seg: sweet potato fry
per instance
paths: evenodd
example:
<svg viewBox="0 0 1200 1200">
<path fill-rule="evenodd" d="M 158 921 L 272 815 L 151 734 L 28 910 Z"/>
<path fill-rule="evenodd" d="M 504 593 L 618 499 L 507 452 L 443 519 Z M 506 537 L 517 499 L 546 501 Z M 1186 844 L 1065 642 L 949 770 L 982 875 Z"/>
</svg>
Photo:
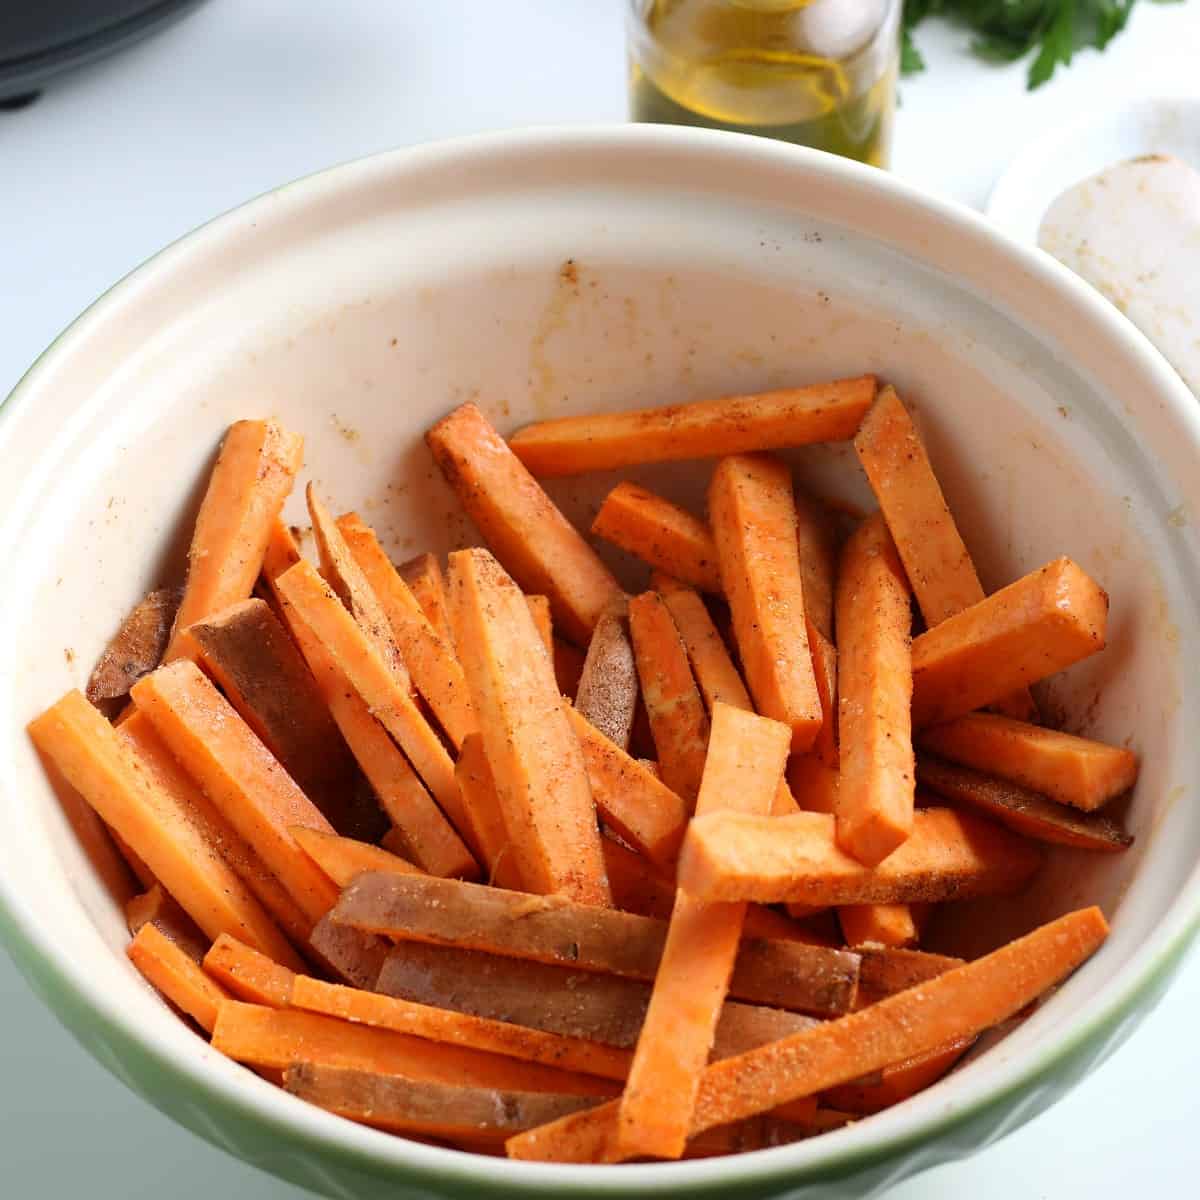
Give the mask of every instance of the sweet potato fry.
<svg viewBox="0 0 1200 1200">
<path fill-rule="evenodd" d="M 292 1094 L 343 1117 L 394 1133 L 452 1139 L 466 1138 L 491 1143 L 536 1125 L 588 1107 L 591 1102 L 586 1096 L 456 1085 L 302 1062 L 287 1069 L 283 1086 Z M 481 1152 L 481 1146 L 471 1145 L 474 1152 Z"/>
<path fill-rule="evenodd" d="M 1094 811 L 1136 784 L 1139 766 L 1137 754 L 1128 750 L 989 713 L 971 713 L 953 721 L 924 730 L 918 740 L 920 746 L 943 759 L 1013 783 L 1084 811 Z"/>
<path fill-rule="evenodd" d="M 190 650 L 184 632 L 190 625 L 231 604 L 249 598 L 261 568 L 272 528 L 290 491 L 303 459 L 303 439 L 271 420 L 234 422 L 226 433 L 197 516 L 190 548 L 187 580 L 163 662 L 169 662 Z"/>
<path fill-rule="evenodd" d="M 436 878 L 375 873 L 359 876 L 344 893 L 330 916 L 337 923 L 397 939 L 423 941 L 646 980 L 655 978 L 667 931 L 666 923 L 615 910 L 575 904 L 556 896 L 540 897 Z M 731 993 L 740 999 L 819 1013 L 842 1012 L 852 1003 L 858 962 L 854 955 L 790 941 L 758 939 L 743 942 L 732 974 Z"/>
<path fill-rule="evenodd" d="M 937 901 L 1011 892 L 1022 886 L 1041 862 L 1040 852 L 1024 840 L 972 814 L 931 807 L 916 814 L 912 834 L 894 853 L 875 867 L 865 867 L 839 849 L 833 837 L 833 819 L 824 814 L 802 813 L 790 817 L 764 818 L 723 811 L 693 820 L 686 835 L 679 865 L 679 886 L 701 898 L 717 900 L 751 899 L 766 903 L 794 901 L 816 905 Z"/>
<path fill-rule="evenodd" d="M 676 895 L 651 998 L 619 1109 L 618 1143 L 624 1156 L 680 1157 L 684 1149 L 699 1080 L 713 1044 L 716 1027 L 738 954 L 746 904 L 707 904 L 680 890 Z M 725 809 L 768 815 L 784 774 L 791 738 L 790 727 L 719 702 L 714 708 L 711 735 L 695 812 L 700 815 Z"/>
<path fill-rule="evenodd" d="M 670 613 L 660 596 L 653 592 L 645 592 L 629 602 L 629 623 L 638 674 L 656 748 L 659 769 L 663 782 L 691 807 L 699 791 L 709 737 L 709 720 L 690 668 L 686 651 Z"/>
<path fill-rule="evenodd" d="M 914 729 L 945 722 L 990 704 L 1022 687 L 1060 671 L 1104 647 L 1108 599 L 1106 593 L 1070 559 L 1061 557 L 916 637 L 912 645 Z"/>
<path fill-rule="evenodd" d="M 230 606 L 188 627 L 188 633 L 200 649 L 203 667 L 212 675 L 236 710 L 284 768 L 336 828 L 345 829 L 352 814 L 347 811 L 346 796 L 352 791 L 355 771 L 353 759 L 298 648 L 264 600 L 251 599 Z"/>
<path fill-rule="evenodd" d="M 548 596 L 556 622 L 570 640 L 585 646 L 598 619 L 622 593 L 616 580 L 576 529 L 571 525 L 474 404 L 464 404 L 431 428 L 425 436 L 433 457 L 499 561 L 525 591 Z M 462 659 L 469 657 L 459 645 Z"/>
<path fill-rule="evenodd" d="M 373 530 L 354 512 L 338 518 L 337 526 L 388 621 L 393 639 L 419 693 L 423 696 L 455 748 L 461 747 L 463 739 L 475 730 L 476 722 L 465 680 L 452 643 L 448 643 L 436 632 L 413 595 L 384 552 Z"/>
<path fill-rule="evenodd" d="M 836 813 L 839 782 L 839 772 L 837 766 L 830 766 L 813 752 L 799 756 L 793 756 L 789 763 L 787 778 L 792 792 L 801 810 L 832 815 Z"/>
<path fill-rule="evenodd" d="M 567 721 L 551 668 L 521 591 L 488 552 L 476 549 L 451 554 L 448 574 L 450 616 L 504 820 L 523 882 L 538 893 L 561 893 L 583 903 L 607 904 L 611 901 L 600 849 L 600 836 L 581 748 Z"/>
<path fill-rule="evenodd" d="M 187 914 L 160 884 L 156 883 L 147 891 L 132 898 L 125 908 L 126 921 L 131 935 L 135 937 L 146 923 L 154 925 L 162 935 L 177 945 L 189 958 L 198 963 L 202 960 L 210 942 Z"/>
<path fill-rule="evenodd" d="M 666 574 L 654 572 L 651 577 L 651 589 L 660 595 L 670 613 L 685 648 L 696 680 L 710 714 L 718 701 L 752 713 L 753 703 L 735 664 L 702 599 L 693 588 Z"/>
<path fill-rule="evenodd" d="M 599 1096 L 611 1095 L 615 1089 L 609 1080 L 551 1068 L 461 1046 L 454 1046 L 296 1009 L 273 1009 L 226 999 L 219 1007 L 212 1039 L 213 1048 L 246 1065 L 283 1069 L 304 1062 L 322 1066 L 343 1067 L 446 1083 Z"/>
<path fill-rule="evenodd" d="M 843 906 L 838 909 L 838 916 L 847 946 L 853 949 L 870 944 L 897 947 L 906 947 L 914 945 L 918 939 L 918 930 L 912 907 L 907 904 L 872 904 Z"/>
<path fill-rule="evenodd" d="M 555 652 L 554 647 L 553 624 L 549 600 L 545 595 L 530 595 L 526 594 L 525 600 L 541 639 L 548 653 L 553 657 Z"/>
<path fill-rule="evenodd" d="M 638 853 L 608 835 L 601 841 L 615 909 L 661 920 L 668 919 L 674 904 L 676 890 L 672 879 L 661 873 L 646 856 Z"/>
<path fill-rule="evenodd" d="M 562 968 L 476 952 L 413 942 L 396 948 L 388 957 L 378 977 L 376 991 L 411 1001 L 628 1050 L 635 1046 L 652 990 L 647 982 Z M 782 1009 L 725 1001 L 714 1038 L 714 1057 L 726 1053 L 737 1053 L 808 1027 L 812 1018 Z"/>
<path fill-rule="evenodd" d="M 859 948 L 860 962 L 860 991 L 869 992 L 876 997 L 891 995 L 935 978 L 949 970 L 962 965 L 962 959 L 910 949 L 868 946 Z"/>
<path fill-rule="evenodd" d="M 31 723 L 28 731 L 40 751 L 54 762 L 67 780 L 109 824 L 122 833 L 182 907 L 211 939 L 226 931 L 281 961 L 299 964 L 295 952 L 213 842 L 200 831 L 191 813 L 152 778 L 113 728 L 79 691 L 72 691 Z"/>
<path fill-rule="evenodd" d="M 87 698 L 94 704 L 123 699 L 137 680 L 158 666 L 166 649 L 182 594 L 178 588 L 163 588 L 151 592 L 132 609 L 102 654 L 90 676 L 86 691 Z"/>
<path fill-rule="evenodd" d="M 202 965 L 205 973 L 222 987 L 226 994 L 243 1001 L 275 1008 L 288 1008 L 291 1003 L 294 982 L 298 977 L 294 972 L 224 933 L 217 939 L 204 957 Z"/>
<path fill-rule="evenodd" d="M 683 800 L 642 763 L 632 758 L 610 741 L 575 709 L 564 704 L 567 717 L 582 749 L 588 778 L 595 804 L 605 821 L 619 836 L 660 866 L 667 867 L 674 863 L 685 830 L 688 813 Z"/>
<path fill-rule="evenodd" d="M 706 524 L 689 512 L 636 484 L 624 480 L 610 492 L 599 509 L 591 527 L 592 534 L 603 538 L 655 568 L 704 591 L 720 594 L 722 586 L 717 564 L 715 543 Z"/>
<path fill-rule="evenodd" d="M 491 770 L 484 749 L 481 734 L 473 733 L 464 740 L 456 766 L 456 775 L 472 832 L 472 847 L 479 861 L 486 869 L 489 882 L 499 887 L 519 891 L 525 890 L 504 819 Z"/>
<path fill-rule="evenodd" d="M 1100 909 L 1089 908 L 1066 915 L 984 957 L 949 972 L 919 988 L 886 999 L 871 1007 L 711 1065 L 704 1073 L 691 1129 L 694 1134 L 760 1113 L 792 1099 L 813 1094 L 930 1051 L 957 1039 L 973 1036 L 1011 1016 L 1079 967 L 1103 942 L 1109 929 Z M 555 1161 L 596 1162 L 617 1158 L 615 1101 L 516 1136 L 507 1143 L 509 1157 Z"/>
<path fill-rule="evenodd" d="M 628 750 L 639 693 L 638 677 L 625 619 L 617 613 L 607 613 L 596 623 L 576 692 L 575 708 L 609 740 L 623 750 Z"/>
<path fill-rule="evenodd" d="M 843 549 L 836 591 L 836 609 L 841 677 L 838 705 L 839 773 L 836 830 L 839 846 L 867 866 L 874 866 L 886 858 L 907 838 L 912 828 L 915 785 L 910 713 L 912 692 L 910 599 L 903 570 L 883 517 L 877 514 L 862 523 Z"/>
<path fill-rule="evenodd" d="M 392 946 L 384 939 L 362 931 L 333 923 L 328 914 L 314 926 L 309 945 L 329 972 L 351 986 L 369 990 L 374 988 L 385 960 Z"/>
<path fill-rule="evenodd" d="M 442 570 L 436 555 L 425 553 L 399 564 L 398 571 L 416 598 L 431 625 L 447 644 L 453 646 L 453 639 L 445 609 L 445 590 Z"/>
<path fill-rule="evenodd" d="M 626 1079 L 630 1061 L 630 1052 L 585 1039 L 568 1037 L 389 996 L 331 984 L 300 975 L 292 988 L 291 1002 L 294 1007 L 377 1028 L 388 1029 L 442 1043 L 469 1047 L 522 1060 L 619 1081 Z"/>
<path fill-rule="evenodd" d="M 314 923 L 333 905 L 338 892 L 293 839 L 289 828 L 298 824 L 330 833 L 334 830 L 224 698 L 192 662 L 181 661 L 159 669 L 136 684 L 131 695 L 176 758 L 195 779 L 218 810 L 270 868 L 308 919 Z"/>
<path fill-rule="evenodd" d="M 278 577 L 277 583 L 295 634 L 347 742 L 395 824 L 404 829 L 422 868 L 444 871 L 469 872 L 469 853 L 429 801 L 427 795 L 414 787 L 406 756 L 447 815 L 462 809 L 452 759 L 406 689 L 400 685 L 361 630 L 312 566 L 303 560 Z M 404 754 L 398 754 L 383 729 L 397 741 Z M 312 636 L 305 638 L 301 626 Z"/>
<path fill-rule="evenodd" d="M 423 874 L 421 870 L 405 859 L 375 845 L 296 825 L 290 831 L 303 849 L 339 889 L 345 888 L 357 875 L 370 871 L 393 872 L 399 874 Z"/>
<path fill-rule="evenodd" d="M 535 475 L 544 477 L 569 475 L 646 463 L 700 458 L 850 439 L 874 397 L 877 383 L 872 375 L 829 383 L 650 409 L 555 419 L 524 427 L 509 440 L 512 449 Z"/>
<path fill-rule="evenodd" d="M 746 680 L 759 712 L 788 725 L 793 731 L 792 750 L 800 754 L 811 747 L 821 727 L 822 716 L 806 629 L 803 592 L 796 536 L 796 516 L 790 471 L 783 463 L 764 456 L 741 455 L 723 458 L 714 471 L 708 494 L 709 511 L 722 576 Z"/>
<path fill-rule="evenodd" d="M 798 486 L 794 492 L 797 540 L 806 616 L 825 640 L 832 643 L 835 583 L 838 555 L 836 532 L 831 513 L 820 501 Z"/>
<path fill-rule="evenodd" d="M 923 755 L 918 762 L 917 773 L 919 782 L 953 805 L 966 805 L 1034 840 L 1091 850 L 1112 852 L 1126 849 L 1134 840 L 1111 820 L 1099 813 L 1080 813 L 1012 783 L 1000 780 Z"/>
<path fill-rule="evenodd" d="M 204 973 L 194 959 L 168 938 L 154 924 L 145 924 L 127 948 L 127 955 L 144 977 L 171 1003 L 191 1017 L 207 1032 L 212 1032 L 220 1005 L 229 995 Z"/>
<path fill-rule="evenodd" d="M 809 753 L 814 755 L 829 767 L 838 768 L 840 764 L 840 756 L 838 746 L 838 688 L 837 684 L 838 666 L 838 653 L 835 645 L 822 635 L 810 618 L 806 618 L 807 630 L 812 653 L 814 674 L 822 713 L 822 726 Z"/>
<path fill-rule="evenodd" d="M 877 1075 L 837 1086 L 822 1093 L 821 1102 L 848 1113 L 868 1115 L 881 1111 L 923 1090 L 945 1075 L 973 1044 L 974 1038 L 966 1037 L 955 1041 L 951 1044 L 883 1068 Z"/>
</svg>

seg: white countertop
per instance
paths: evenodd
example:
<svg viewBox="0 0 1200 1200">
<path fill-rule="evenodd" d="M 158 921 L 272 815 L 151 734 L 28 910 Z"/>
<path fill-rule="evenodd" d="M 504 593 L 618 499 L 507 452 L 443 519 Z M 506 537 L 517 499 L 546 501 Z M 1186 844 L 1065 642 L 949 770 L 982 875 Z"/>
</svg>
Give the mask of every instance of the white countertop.
<svg viewBox="0 0 1200 1200">
<path fill-rule="evenodd" d="M 446 0 L 433 4 L 348 0 L 329 5 L 281 0 L 213 0 L 165 34 L 58 84 L 27 109 L 0 117 L 0 397 L 80 309 L 150 254 L 212 216 L 276 185 L 336 162 L 396 145 L 505 126 L 624 118 L 622 0 Z M 251 1170 L 192 1137 L 137 1099 L 82 1052 L 44 1009 L 0 951 L 0 1151 L 5 1197 L 206 1200 L 214 1196 L 278 1200 L 307 1194 Z M 930 1200 L 968 1195 L 975 1200 L 1126 1200 L 1131 1195 L 1194 1196 L 1200 1168 L 1195 1095 L 1200 1059 L 1200 954 L 1194 954 L 1160 1007 L 1113 1058 L 1049 1113 L 968 1162 L 937 1169 L 891 1191 L 887 1200 Z M 930 71 L 903 84 L 894 169 L 922 186 L 978 207 L 1017 148 L 1052 124 L 1120 94 L 1197 94 L 1200 3 L 1137 6 L 1129 28 L 1102 57 L 1090 52 L 1032 97 L 1023 91 L 1023 67 L 983 70 L 963 52 L 965 34 L 931 26 L 920 35 Z"/>
</svg>

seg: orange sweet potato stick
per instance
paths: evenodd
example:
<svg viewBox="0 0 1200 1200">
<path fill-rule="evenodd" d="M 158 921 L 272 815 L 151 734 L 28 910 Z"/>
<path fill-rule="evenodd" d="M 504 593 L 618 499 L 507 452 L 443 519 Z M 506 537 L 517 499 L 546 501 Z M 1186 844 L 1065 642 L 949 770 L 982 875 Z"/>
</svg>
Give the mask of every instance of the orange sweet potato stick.
<svg viewBox="0 0 1200 1200">
<path fill-rule="evenodd" d="M 875 394 L 876 382 L 872 375 L 816 385 L 650 409 L 563 418 L 526 426 L 510 439 L 512 449 L 535 475 L 550 477 L 617 468 L 643 463 L 701 458 L 852 438 Z"/>
<path fill-rule="evenodd" d="M 219 1007 L 229 996 L 224 989 L 207 976 L 192 958 L 151 924 L 145 924 L 127 948 L 127 955 L 144 977 L 171 1003 L 191 1017 L 207 1032 L 212 1033 Z"/>
<path fill-rule="evenodd" d="M 921 634 L 912 644 L 914 729 L 945 722 L 990 704 L 1020 688 L 1059 671 L 1104 648 L 1108 603 L 1107 594 L 1069 558 L 1059 558 Z"/>
<path fill-rule="evenodd" d="M 741 455 L 722 459 L 714 471 L 708 493 L 709 515 L 718 551 L 718 558 L 746 680 L 760 713 L 788 725 L 793 731 L 792 750 L 800 754 L 811 747 L 821 727 L 822 716 L 805 623 L 805 611 L 796 534 L 796 516 L 790 471 L 783 463 L 764 456 Z"/>
<path fill-rule="evenodd" d="M 937 901 L 1013 892 L 1025 883 L 1042 860 L 1039 851 L 1028 842 L 973 814 L 932 807 L 915 814 L 912 834 L 895 852 L 875 867 L 865 867 L 838 848 L 829 815 L 804 812 L 789 817 L 763 818 L 721 811 L 692 821 L 686 836 L 679 866 L 679 886 L 699 897 L 714 900 L 752 899 L 763 903 L 796 902 L 816 905 Z"/>
<path fill-rule="evenodd" d="M 912 907 L 906 904 L 845 905 L 838 909 L 838 918 L 848 947 L 855 948 L 870 944 L 897 947 L 906 947 L 914 945 L 918 939 L 918 930 Z"/>
<path fill-rule="evenodd" d="M 551 657 L 555 654 L 552 617 L 549 600 L 545 595 L 526 595 L 525 600 L 541 639 Z"/>
<path fill-rule="evenodd" d="M 1013 783 L 1084 811 L 1094 811 L 1135 785 L 1139 768 L 1138 757 L 1133 751 L 989 713 L 971 713 L 953 721 L 924 730 L 918 739 L 919 746 L 946 760 Z"/>
<path fill-rule="evenodd" d="M 251 599 L 230 606 L 188 627 L 188 634 L 199 647 L 203 664 L 245 721 L 336 828 L 344 828 L 351 815 L 345 800 L 353 788 L 354 761 L 298 649 L 265 600 Z"/>
<path fill-rule="evenodd" d="M 453 647 L 436 632 L 413 595 L 384 552 L 373 530 L 354 512 L 338 518 L 337 526 L 387 618 L 396 644 L 417 689 L 426 701 L 455 748 L 461 747 L 463 739 L 475 730 L 476 722 L 462 670 Z"/>
<path fill-rule="evenodd" d="M 131 935 L 136 936 L 144 925 L 153 924 L 163 936 L 174 943 L 195 962 L 201 962 L 210 941 L 160 884 L 156 883 L 146 892 L 133 897 L 125 907 L 126 921 Z"/>
<path fill-rule="evenodd" d="M 474 404 L 465 404 L 432 427 L 425 436 L 433 457 L 498 560 L 525 591 L 549 597 L 556 622 L 570 640 L 583 647 L 598 619 L 622 593 L 617 581 L 577 530 L 571 525 Z"/>
<path fill-rule="evenodd" d="M 916 989 L 887 998 L 869 1008 L 814 1027 L 710 1066 L 703 1077 L 691 1128 L 692 1135 L 760 1113 L 793 1099 L 808 1096 L 978 1033 L 1010 1017 L 1074 971 L 1101 946 L 1109 929 L 1098 907 L 1072 912 L 981 958 L 950 971 Z M 601 1162 L 617 1158 L 617 1103 L 613 1102 L 511 1138 L 506 1145 L 510 1157 L 567 1162 Z"/>
<path fill-rule="evenodd" d="M 437 557 L 429 553 L 424 553 L 401 564 L 397 569 L 417 600 L 431 625 L 447 644 L 453 645 L 452 635 L 445 610 L 445 593 L 443 573 Z"/>
<path fill-rule="evenodd" d="M 854 438 L 855 449 L 885 517 L 927 626 L 933 627 L 983 600 L 985 595 L 975 567 L 946 502 L 921 437 L 894 388 L 883 387 Z M 1021 688 L 998 702 L 1009 715 L 1029 719 L 1036 716 L 1037 710 L 1027 689 Z"/>
<path fill-rule="evenodd" d="M 973 1044 L 974 1038 L 966 1037 L 934 1050 L 884 1068 L 876 1075 L 829 1089 L 822 1093 L 821 1102 L 848 1113 L 867 1115 L 881 1111 L 923 1090 L 945 1075 Z"/>
<path fill-rule="evenodd" d="M 389 753 L 390 743 L 379 726 L 392 735 L 451 821 L 462 812 L 452 759 L 406 689 L 399 684 L 363 632 L 310 564 L 302 560 L 278 577 L 277 584 L 298 641 L 351 748 L 385 806 L 395 822 L 411 840 L 413 853 L 425 856 L 418 864 L 427 869 L 448 870 L 447 854 L 458 860 L 460 870 L 467 871 L 469 855 L 447 824 L 440 828 L 429 805 L 423 804 L 399 753 Z M 310 639 L 298 633 L 299 625 L 307 628 Z M 347 692 L 358 699 L 345 699 Z"/>
<path fill-rule="evenodd" d="M 399 1075 L 418 1080 L 587 1095 L 611 1095 L 615 1089 L 609 1081 L 578 1073 L 560 1070 L 462 1046 L 455 1046 L 296 1009 L 279 1010 L 227 1000 L 220 1005 L 212 1038 L 213 1047 L 233 1059 L 254 1066 L 282 1069 L 303 1062 Z"/>
<path fill-rule="evenodd" d="M 448 579 L 450 616 L 504 820 L 523 882 L 538 893 L 561 893 L 583 903 L 607 904 L 611 902 L 600 846 L 600 836 L 582 751 L 568 723 L 551 668 L 521 591 L 487 550 L 458 551 L 450 556 Z"/>
<path fill-rule="evenodd" d="M 224 934 L 215 941 L 203 960 L 203 971 L 221 986 L 228 995 L 247 1002 L 275 1008 L 288 1008 L 291 1003 L 294 982 L 298 977 L 294 972 L 233 938 Z"/>
<path fill-rule="evenodd" d="M 680 890 L 676 896 L 648 1010 L 619 1108 L 617 1140 L 622 1156 L 681 1157 L 685 1146 L 699 1082 L 713 1044 L 716 1026 L 738 953 L 745 913 L 745 903 L 705 903 Z M 711 737 L 695 812 L 700 815 L 725 809 L 767 815 L 782 779 L 791 739 L 790 727 L 719 702 L 714 710 Z"/>
<path fill-rule="evenodd" d="M 917 776 L 920 783 L 951 804 L 970 806 L 1030 839 L 1098 851 L 1119 851 L 1127 848 L 1134 840 L 1111 820 L 1099 813 L 1084 814 L 1060 805 L 1022 787 L 923 755 L 918 763 Z"/>
<path fill-rule="evenodd" d="M 475 1153 L 495 1153 L 495 1147 L 504 1137 L 588 1106 L 592 1102 L 585 1096 L 456 1085 L 305 1063 L 287 1068 L 283 1086 L 292 1094 L 342 1117 L 411 1138 L 424 1136 L 450 1140 Z"/>
<path fill-rule="evenodd" d="M 294 1007 L 364 1025 L 409 1034 L 436 1042 L 468 1047 L 534 1063 L 620 1081 L 627 1077 L 631 1057 L 630 1052 L 585 1039 L 568 1037 L 392 997 L 331 984 L 300 975 L 293 986 L 291 1002 Z"/>
<path fill-rule="evenodd" d="M 832 643 L 835 582 L 838 556 L 836 533 L 831 512 L 818 500 L 798 486 L 794 493 L 797 522 L 797 541 L 806 615 L 825 640 Z"/>
<path fill-rule="evenodd" d="M 29 733 L 40 751 L 52 760 L 70 784 L 91 804 L 105 821 L 125 837 L 188 914 L 210 939 L 226 931 L 284 962 L 299 964 L 299 959 L 266 912 L 224 858 L 218 846 L 200 830 L 191 813 L 156 781 L 104 717 L 77 691 L 71 691 L 29 725 Z"/>
<path fill-rule="evenodd" d="M 716 558 L 716 547 L 707 525 L 691 513 L 638 485 L 625 480 L 616 486 L 604 500 L 591 526 L 591 533 L 610 542 L 655 568 L 704 591 L 720 593 L 722 586 Z"/>
<path fill-rule="evenodd" d="M 290 491 L 303 459 L 303 439 L 271 420 L 265 421 L 237 421 L 226 433 L 197 517 L 189 554 L 189 567 L 184 593 L 163 662 L 168 662 L 190 651 L 184 632 L 189 626 L 230 604 L 249 598 L 257 578 L 271 530 Z"/>
<path fill-rule="evenodd" d="M 631 757 L 609 740 L 576 710 L 564 704 L 567 716 L 581 747 L 594 802 L 605 821 L 616 833 L 658 865 L 665 867 L 673 865 L 686 827 L 688 811 L 684 801 L 643 764 Z"/>
<path fill-rule="evenodd" d="M 836 834 L 840 847 L 869 867 L 880 863 L 906 839 L 912 828 L 915 783 L 910 714 L 911 701 L 910 602 L 903 569 L 882 516 L 878 514 L 864 521 L 847 542 L 842 555 L 836 593 L 836 612 L 841 670 L 838 716 L 840 754 Z"/>
<path fill-rule="evenodd" d="M 665 921 L 669 918 L 675 899 L 674 877 L 668 877 L 654 866 L 648 858 L 631 849 L 611 836 L 607 836 L 601 841 L 615 909 Z"/>
<path fill-rule="evenodd" d="M 645 592 L 629 602 L 629 623 L 638 674 L 658 757 L 659 770 L 664 783 L 690 806 L 694 804 L 699 791 L 710 731 L 709 721 L 688 661 L 687 653 L 669 610 L 658 593 Z"/>
<path fill-rule="evenodd" d="M 480 863 L 486 867 L 490 882 L 500 887 L 519 891 L 524 890 L 517 861 L 505 823 L 490 766 L 487 760 L 481 735 L 475 732 L 465 739 L 456 764 L 456 774 L 473 833 L 472 847 Z"/>
<path fill-rule="evenodd" d="M 421 870 L 405 859 L 375 845 L 295 825 L 290 831 L 304 850 L 339 889 L 345 888 L 358 875 L 368 871 L 388 871 L 400 874 L 424 874 Z"/>
<path fill-rule="evenodd" d="M 624 750 L 628 750 L 639 694 L 638 676 L 625 618 L 614 611 L 601 617 L 594 630 L 576 692 L 575 708 L 610 741 Z"/>
<path fill-rule="evenodd" d="M 303 825 L 330 833 L 334 830 L 224 698 L 192 662 L 182 661 L 161 668 L 138 682 L 131 694 L 174 756 L 203 789 L 212 803 L 271 869 L 307 918 L 314 924 L 336 901 L 337 890 L 301 849 L 289 831 L 292 826 Z"/>
</svg>

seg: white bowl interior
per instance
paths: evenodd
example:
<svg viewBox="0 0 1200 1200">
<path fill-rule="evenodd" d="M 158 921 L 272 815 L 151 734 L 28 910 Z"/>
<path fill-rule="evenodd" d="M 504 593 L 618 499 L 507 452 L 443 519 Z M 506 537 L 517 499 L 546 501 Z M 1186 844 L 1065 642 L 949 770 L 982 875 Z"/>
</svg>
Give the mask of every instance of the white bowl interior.
<svg viewBox="0 0 1200 1200">
<path fill-rule="evenodd" d="M 1028 897 L 968 910 L 953 941 L 970 947 L 1088 901 L 1102 904 L 1115 926 L 1105 950 L 1003 1045 L 909 1105 L 818 1142 L 767 1152 L 796 1165 L 872 1143 L 973 1101 L 1049 1050 L 1117 990 L 1195 907 L 1195 893 L 1165 916 L 1187 884 L 1200 844 L 1200 809 L 1181 801 L 1197 781 L 1196 702 L 1181 674 L 1197 650 L 1196 423 L 1180 386 L 1140 340 L 1064 274 L 1005 248 L 980 226 L 917 200 L 889 179 L 777 148 L 642 131 L 452 147 L 356 165 L 265 198 L 165 253 L 84 318 L 31 375 L 0 428 L 0 554 L 12 565 L 0 602 L 6 636 L 0 650 L 0 886 L 25 933 L 103 1008 L 136 1026 L 155 1051 L 218 1087 L 256 1094 L 275 1113 L 391 1162 L 426 1162 L 449 1153 L 397 1141 L 300 1108 L 204 1048 L 152 995 L 124 960 L 125 923 L 83 858 L 23 731 L 25 721 L 85 676 L 124 613 L 148 588 L 179 575 L 188 520 L 224 427 L 239 416 L 275 415 L 307 436 L 306 473 L 340 509 L 358 507 L 398 557 L 470 543 L 474 534 L 426 454 L 421 431 L 459 401 L 476 399 L 504 431 L 546 415 L 664 403 L 876 371 L 918 409 L 944 487 L 988 586 L 996 587 L 1064 552 L 1097 576 L 1112 596 L 1109 649 L 1050 683 L 1044 699 L 1069 728 L 1133 746 L 1144 756 L 1142 780 L 1126 819 L 1137 843 L 1123 856 L 1057 853 Z M 864 504 L 870 493 L 846 445 L 797 453 L 800 473 L 818 489 Z M 696 503 L 709 468 L 692 464 L 633 473 L 664 492 Z M 586 520 L 612 479 L 561 480 L 550 489 L 574 518 Z M 637 1170 L 709 1179 L 729 1166 L 699 1163 Z M 535 1179 L 537 1168 L 479 1160 L 478 1173 Z M 287 515 L 305 521 L 299 495 Z"/>
</svg>

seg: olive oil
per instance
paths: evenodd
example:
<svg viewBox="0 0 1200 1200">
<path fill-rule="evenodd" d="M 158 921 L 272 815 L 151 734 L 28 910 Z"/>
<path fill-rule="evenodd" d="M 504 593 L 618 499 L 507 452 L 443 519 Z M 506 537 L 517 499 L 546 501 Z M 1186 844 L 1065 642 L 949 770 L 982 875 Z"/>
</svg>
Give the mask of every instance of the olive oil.
<svg viewBox="0 0 1200 1200">
<path fill-rule="evenodd" d="M 635 0 L 630 33 L 631 115 L 637 121 L 702 126 L 766 136 L 821 149 L 879 166 L 888 165 L 898 63 L 898 0 L 642 0 Z"/>
</svg>

